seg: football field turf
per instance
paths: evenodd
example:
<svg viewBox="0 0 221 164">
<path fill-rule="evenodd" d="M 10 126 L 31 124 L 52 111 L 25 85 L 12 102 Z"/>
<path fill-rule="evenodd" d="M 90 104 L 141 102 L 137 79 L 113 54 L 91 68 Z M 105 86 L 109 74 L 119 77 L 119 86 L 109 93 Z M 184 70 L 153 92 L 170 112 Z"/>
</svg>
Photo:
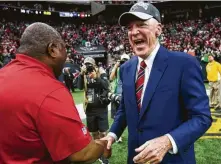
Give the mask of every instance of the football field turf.
<svg viewBox="0 0 221 164">
<path fill-rule="evenodd" d="M 217 112 L 213 109 L 211 109 L 211 111 L 213 119 L 213 123 L 211 127 L 204 136 L 199 139 L 195 144 L 195 148 L 197 164 L 221 164 L 221 112 Z M 123 136 L 123 142 L 121 143 L 115 143 L 112 148 L 112 156 L 110 159 L 110 163 L 113 164 L 126 164 L 127 154 L 127 139 L 128 133 L 126 129 L 125 131 L 122 136 Z M 83 92 L 81 91 L 76 91 L 76 92 L 72 94 L 74 98 L 75 104 L 81 104 L 83 101 Z M 110 126 L 113 121 L 109 116 L 109 120 Z M 100 163 L 96 162 L 96 164 Z"/>
</svg>

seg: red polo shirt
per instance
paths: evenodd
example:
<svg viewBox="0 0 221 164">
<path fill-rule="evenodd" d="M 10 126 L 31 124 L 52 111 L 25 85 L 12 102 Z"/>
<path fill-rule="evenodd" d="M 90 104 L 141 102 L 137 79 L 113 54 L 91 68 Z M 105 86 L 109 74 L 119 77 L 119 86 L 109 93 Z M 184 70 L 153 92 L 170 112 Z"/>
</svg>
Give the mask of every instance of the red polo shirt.
<svg viewBox="0 0 221 164">
<path fill-rule="evenodd" d="M 0 163 L 15 164 L 30 164 L 34 163 L 43 164 L 50 164 L 61 161 L 74 153 L 79 151 L 88 145 L 91 140 L 91 136 L 81 121 L 73 100 L 71 95 L 64 85 L 55 78 L 50 68 L 39 61 L 25 55 L 18 54 L 15 60 L 0 70 L 0 121 Z"/>
</svg>

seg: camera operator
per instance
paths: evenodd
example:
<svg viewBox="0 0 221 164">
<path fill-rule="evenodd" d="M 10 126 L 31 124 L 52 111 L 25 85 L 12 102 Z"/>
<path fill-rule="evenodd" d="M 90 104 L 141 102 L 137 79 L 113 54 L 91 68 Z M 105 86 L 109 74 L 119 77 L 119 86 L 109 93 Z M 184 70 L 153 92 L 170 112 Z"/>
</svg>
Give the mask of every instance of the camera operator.
<svg viewBox="0 0 221 164">
<path fill-rule="evenodd" d="M 94 59 L 90 57 L 86 57 L 88 58 L 85 58 L 83 67 L 81 69 L 81 77 L 79 80 L 80 85 L 79 86 L 81 90 L 83 85 L 84 87 L 84 107 L 86 111 L 86 117 L 87 125 L 89 132 L 91 132 L 94 139 L 104 138 L 102 137 L 106 136 L 106 133 L 109 128 L 108 119 L 108 106 L 109 102 L 108 98 L 109 86 L 109 82 L 107 78 L 107 75 L 103 68 L 96 65 Z M 99 159 L 102 163 L 109 164 L 108 160 L 102 157 Z"/>
<path fill-rule="evenodd" d="M 80 71 L 80 67 L 77 64 L 73 63 L 73 62 L 70 56 L 68 56 L 64 65 L 64 67 L 62 71 L 63 80 L 65 84 L 68 89 L 68 90 L 73 92 L 75 91 L 75 87 L 73 82 L 75 79 L 74 75 L 75 73 Z"/>
<path fill-rule="evenodd" d="M 109 78 L 112 83 L 112 93 L 118 97 L 121 97 L 122 91 L 122 83 L 120 79 L 119 70 L 120 66 L 130 59 L 129 55 L 128 55 L 124 53 L 121 57 L 120 61 L 117 61 L 117 62 L 114 66 L 111 72 L 110 77 L 111 78 Z M 111 104 L 111 116 L 113 120 L 114 118 L 114 117 L 116 113 L 119 106 L 119 102 L 117 101 L 112 101 Z M 122 142 L 122 139 L 121 136 L 117 142 Z"/>
</svg>

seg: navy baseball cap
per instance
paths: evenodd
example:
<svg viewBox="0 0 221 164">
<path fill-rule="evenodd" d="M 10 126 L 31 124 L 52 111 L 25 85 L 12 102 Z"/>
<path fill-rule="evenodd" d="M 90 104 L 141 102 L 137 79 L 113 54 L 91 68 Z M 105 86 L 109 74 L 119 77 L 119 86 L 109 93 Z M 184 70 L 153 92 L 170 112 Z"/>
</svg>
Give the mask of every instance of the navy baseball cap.
<svg viewBox="0 0 221 164">
<path fill-rule="evenodd" d="M 138 2 L 131 7 L 129 12 L 126 12 L 122 14 L 119 18 L 119 24 L 122 26 L 127 26 L 131 21 L 136 20 L 148 20 L 148 19 L 152 18 L 156 19 L 160 24 L 161 22 L 161 18 L 159 10 L 156 7 L 149 3 L 142 2 Z"/>
</svg>

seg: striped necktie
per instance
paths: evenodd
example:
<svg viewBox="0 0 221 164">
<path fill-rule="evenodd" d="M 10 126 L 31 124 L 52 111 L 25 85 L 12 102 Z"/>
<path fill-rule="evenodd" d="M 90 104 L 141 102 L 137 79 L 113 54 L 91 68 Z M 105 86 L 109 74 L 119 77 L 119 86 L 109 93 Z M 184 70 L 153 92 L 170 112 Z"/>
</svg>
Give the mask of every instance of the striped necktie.
<svg viewBox="0 0 221 164">
<path fill-rule="evenodd" d="M 146 64 L 143 60 L 140 64 L 140 68 L 138 74 L 136 82 L 136 98 L 139 112 L 141 108 L 141 97 L 143 89 L 143 87 L 145 76 L 145 69 L 147 65 Z"/>
</svg>

